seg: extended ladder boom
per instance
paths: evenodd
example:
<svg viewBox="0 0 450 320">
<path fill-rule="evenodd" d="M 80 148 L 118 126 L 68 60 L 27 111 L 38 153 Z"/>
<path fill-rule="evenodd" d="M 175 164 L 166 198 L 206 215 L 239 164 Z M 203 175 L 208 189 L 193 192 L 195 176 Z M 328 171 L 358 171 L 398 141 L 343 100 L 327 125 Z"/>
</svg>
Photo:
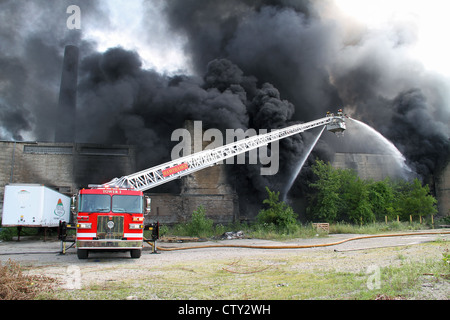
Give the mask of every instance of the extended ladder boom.
<svg viewBox="0 0 450 320">
<path fill-rule="evenodd" d="M 343 132 L 346 128 L 341 109 L 336 116 L 329 114 L 323 118 L 317 120 L 280 129 L 264 134 L 254 136 L 225 145 L 214 149 L 206 150 L 171 161 L 136 173 L 118 178 L 116 178 L 106 184 L 98 185 L 89 185 L 89 187 L 95 187 L 130 188 L 136 190 L 144 191 L 200 170 L 214 165 L 224 160 L 268 144 L 275 141 L 303 132 L 307 130 L 326 125 L 328 130 L 336 133 Z"/>
</svg>

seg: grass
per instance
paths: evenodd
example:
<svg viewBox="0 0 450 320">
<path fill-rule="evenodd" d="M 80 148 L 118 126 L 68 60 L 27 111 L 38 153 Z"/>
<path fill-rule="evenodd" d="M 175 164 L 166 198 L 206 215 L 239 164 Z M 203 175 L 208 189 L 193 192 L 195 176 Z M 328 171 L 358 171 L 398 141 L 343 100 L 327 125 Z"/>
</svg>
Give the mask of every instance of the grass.
<svg viewBox="0 0 450 320">
<path fill-rule="evenodd" d="M 349 274 L 328 272 L 320 273 L 311 272 L 305 273 L 294 272 L 290 270 L 291 262 L 279 265 L 276 260 L 248 260 L 244 261 L 215 261 L 173 265 L 163 270 L 154 270 L 158 275 L 146 281 L 141 278 L 107 282 L 95 284 L 77 292 L 64 292 L 60 298 L 74 299 L 125 299 L 130 296 L 135 296 L 141 299 L 162 299 L 179 300 L 197 299 L 218 300 L 225 299 L 229 300 L 240 299 L 309 299 L 322 296 L 326 292 L 339 292 L 343 290 L 353 290 L 353 286 L 358 285 L 364 280 L 355 281 L 355 277 Z M 270 263 L 268 268 L 266 263 Z"/>
<path fill-rule="evenodd" d="M 164 235 L 179 236 L 191 236 L 195 235 L 200 237 L 213 239 L 219 237 L 226 231 L 243 231 L 247 237 L 260 239 L 281 241 L 299 238 L 303 239 L 317 237 L 325 237 L 329 234 L 323 230 L 317 231 L 310 222 L 305 224 L 299 223 L 291 226 L 289 230 L 281 229 L 274 225 L 265 223 L 260 225 L 256 223 L 251 225 L 243 223 L 235 223 L 225 226 L 220 224 L 210 227 L 208 231 L 202 228 L 201 232 L 196 234 L 191 225 L 185 224 L 177 224 L 173 226 L 161 225 L 160 233 L 163 237 Z M 389 232 L 395 232 L 428 229 L 429 227 L 424 224 L 404 222 L 390 222 L 387 224 L 383 222 L 378 222 L 362 225 L 357 225 L 341 222 L 330 224 L 329 233 L 334 234 L 377 234 Z"/>
<path fill-rule="evenodd" d="M 450 266 L 442 259 L 429 259 L 422 261 L 412 261 L 397 248 L 386 248 L 380 253 L 393 257 L 398 264 L 379 268 L 379 285 L 369 289 L 368 283 L 371 273 L 367 273 L 366 267 L 356 271 L 348 271 L 320 268 L 320 260 L 313 253 L 293 255 L 255 256 L 247 258 L 236 258 L 229 260 L 190 261 L 157 267 L 141 272 L 137 269 L 133 270 L 133 277 L 117 279 L 89 284 L 81 290 L 61 291 L 54 294 L 56 299 L 125 299 L 131 296 L 141 299 L 159 299 L 182 300 L 195 299 L 218 300 L 223 299 L 230 300 L 241 299 L 260 300 L 273 300 L 320 299 L 330 300 L 349 299 L 354 300 L 393 299 L 408 299 L 423 298 L 419 295 L 424 274 L 431 275 L 435 282 L 449 282 Z M 449 247 L 446 243 L 432 243 L 422 244 L 424 250 L 430 250 L 432 246 L 438 245 L 440 251 L 442 245 Z M 342 255 L 334 252 L 328 252 L 328 259 L 343 259 Z M 375 251 L 367 252 L 368 260 Z M 112 270 L 104 270 L 101 272 L 109 272 Z"/>
<path fill-rule="evenodd" d="M 125 299 L 131 296 L 140 299 L 240 299 L 279 299 L 283 300 L 304 299 L 359 299 L 370 300 L 380 298 L 390 299 L 401 298 L 412 299 L 421 297 L 419 293 L 425 276 L 431 278 L 434 283 L 448 283 L 450 275 L 449 245 L 444 241 L 432 243 L 420 244 L 424 250 L 438 247 L 443 257 L 421 261 L 411 261 L 408 255 L 396 248 L 385 248 L 381 251 L 371 250 L 364 257 L 370 261 L 370 254 L 377 252 L 393 258 L 397 262 L 386 267 L 379 267 L 378 281 L 379 285 L 372 289 L 368 288 L 368 281 L 372 274 L 368 274 L 366 269 L 346 271 L 320 268 L 320 259 L 304 250 L 300 254 L 283 256 L 277 255 L 254 256 L 243 259 L 213 259 L 206 261 L 188 261 L 176 264 L 167 264 L 147 270 L 142 270 L 142 266 L 128 266 L 122 277 L 113 276 L 121 265 L 108 269 L 103 268 L 94 272 L 111 272 L 111 279 L 89 283 L 84 283 L 82 289 L 76 290 L 51 289 L 51 279 L 25 276 L 17 264 L 1 265 L 0 288 L 3 293 L 0 299 L 84 299 L 112 300 Z M 286 232 L 269 225 L 250 226 L 243 224 L 236 224 L 225 227 L 221 225 L 212 227 L 210 235 L 219 235 L 226 231 L 243 230 L 246 235 L 254 238 L 280 240 L 286 240 L 294 238 L 309 238 L 317 235 L 317 231 L 310 225 L 301 225 Z M 372 234 L 395 231 L 416 230 L 424 226 L 397 222 L 388 224 L 380 223 L 358 226 L 342 223 L 330 225 L 330 233 Z M 173 232 L 183 233 L 183 225 L 170 228 L 164 226 L 162 231 L 166 234 Z M 327 259 L 342 259 L 345 257 L 334 252 L 328 252 Z M 327 236 L 322 231 L 319 236 Z M 313 267 L 305 268 L 308 264 Z"/>
<path fill-rule="evenodd" d="M 412 262 L 406 262 L 399 267 L 390 267 L 382 268 L 381 271 L 380 288 L 372 291 L 363 291 L 357 294 L 357 298 L 362 299 L 374 299 L 377 297 L 385 297 L 401 299 L 422 299 L 421 293 L 419 293 L 422 286 L 424 276 L 432 276 L 434 282 L 442 281 L 448 283 L 450 275 L 448 266 L 446 266 L 440 261 L 428 260 L 420 263 Z M 446 299 L 450 299 L 450 293 L 448 293 Z"/>
<path fill-rule="evenodd" d="M 401 222 L 391 222 L 387 224 L 383 222 L 378 222 L 362 225 L 357 225 L 341 222 L 342 223 L 338 223 L 330 224 L 330 233 L 339 234 L 377 234 L 386 232 L 399 231 L 408 231 L 426 229 L 429 227 L 425 225 L 417 223 Z"/>
</svg>

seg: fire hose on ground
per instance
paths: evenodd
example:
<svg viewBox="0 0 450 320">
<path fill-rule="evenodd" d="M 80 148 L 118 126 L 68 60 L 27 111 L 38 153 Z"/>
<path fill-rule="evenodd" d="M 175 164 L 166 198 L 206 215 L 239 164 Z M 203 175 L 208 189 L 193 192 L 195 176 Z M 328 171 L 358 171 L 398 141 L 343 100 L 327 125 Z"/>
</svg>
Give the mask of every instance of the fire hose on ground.
<svg viewBox="0 0 450 320">
<path fill-rule="evenodd" d="M 334 242 L 321 244 L 297 245 L 256 245 L 234 244 L 213 244 L 193 246 L 170 248 L 160 247 L 156 246 L 156 242 L 144 239 L 145 242 L 151 245 L 154 252 L 157 250 L 160 251 L 173 251 L 194 249 L 215 248 L 239 248 L 262 249 L 301 249 L 321 247 L 335 246 L 346 242 L 365 239 L 376 238 L 393 237 L 410 236 L 433 235 L 437 235 L 450 234 L 450 231 L 442 231 L 440 232 L 426 232 L 404 233 L 374 235 L 358 236 Z"/>
<path fill-rule="evenodd" d="M 191 246 L 171 248 L 162 247 L 156 246 L 156 241 L 149 240 L 144 238 L 144 242 L 148 243 L 152 247 L 152 251 L 155 253 L 158 251 L 175 251 L 195 249 L 216 248 L 239 248 L 262 249 L 302 249 L 335 246 L 346 242 L 374 238 L 397 237 L 408 236 L 439 235 L 450 234 L 450 231 L 440 231 L 438 232 L 422 232 L 402 233 L 390 234 L 372 235 L 358 236 L 334 242 L 321 244 L 297 245 L 256 245 L 234 244 L 214 244 Z M 12 252 L 0 253 L 0 255 L 8 255 L 31 254 L 54 254 L 56 253 L 63 254 L 63 251 L 48 251 L 44 252 L 40 251 L 32 251 L 30 252 Z M 68 249 L 72 247 L 73 247 L 73 243 Z"/>
</svg>

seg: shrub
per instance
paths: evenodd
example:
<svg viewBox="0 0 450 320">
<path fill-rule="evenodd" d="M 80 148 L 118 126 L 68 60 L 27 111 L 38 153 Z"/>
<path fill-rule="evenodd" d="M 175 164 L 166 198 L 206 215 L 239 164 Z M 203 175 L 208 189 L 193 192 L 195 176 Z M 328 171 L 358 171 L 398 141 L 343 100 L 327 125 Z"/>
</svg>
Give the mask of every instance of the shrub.
<svg viewBox="0 0 450 320">
<path fill-rule="evenodd" d="M 270 191 L 268 187 L 265 187 L 269 197 L 262 202 L 268 205 L 268 209 L 262 209 L 257 216 L 257 222 L 260 224 L 271 224 L 277 227 L 282 230 L 287 232 L 294 231 L 297 227 L 297 215 L 290 206 L 289 206 L 284 202 L 279 200 L 279 196 L 280 192 Z"/>
<path fill-rule="evenodd" d="M 213 231 L 213 220 L 206 218 L 206 214 L 203 205 L 201 205 L 192 213 L 191 221 L 187 223 L 186 228 L 188 235 L 191 236 L 206 237 L 210 235 Z"/>
</svg>

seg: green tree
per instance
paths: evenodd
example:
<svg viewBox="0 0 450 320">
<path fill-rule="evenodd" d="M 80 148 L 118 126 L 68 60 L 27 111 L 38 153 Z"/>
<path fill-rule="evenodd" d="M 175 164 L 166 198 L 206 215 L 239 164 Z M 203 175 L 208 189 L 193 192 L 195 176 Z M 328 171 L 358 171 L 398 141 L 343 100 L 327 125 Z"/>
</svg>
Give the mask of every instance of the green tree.
<svg viewBox="0 0 450 320">
<path fill-rule="evenodd" d="M 315 164 L 312 167 L 312 171 L 316 177 L 315 181 L 309 183 L 309 187 L 316 191 L 309 196 L 310 204 L 308 211 L 309 215 L 312 220 L 331 222 L 335 221 L 341 206 L 340 193 L 341 182 L 338 178 L 338 171 L 333 168 L 330 163 L 325 164 L 322 160 L 316 160 Z"/>
<path fill-rule="evenodd" d="M 369 197 L 370 193 L 370 185 L 368 182 L 357 177 L 352 181 L 351 181 L 347 189 L 347 192 L 342 195 L 342 198 L 344 202 L 348 212 L 348 219 L 355 223 L 369 222 L 373 222 L 375 216 L 372 209 L 372 204 Z"/>
<path fill-rule="evenodd" d="M 428 185 L 422 186 L 421 182 L 416 178 L 412 183 L 408 183 L 400 184 L 399 188 L 400 192 L 398 192 L 396 200 L 396 210 L 403 219 L 409 219 L 409 215 L 412 215 L 413 217 L 424 216 L 429 216 L 438 212 L 436 207 L 437 201 L 430 193 L 429 187 Z"/>
<path fill-rule="evenodd" d="M 394 190 L 392 184 L 388 178 L 382 181 L 372 182 L 369 186 L 368 190 L 369 194 L 369 200 L 371 204 L 373 213 L 378 220 L 382 220 L 386 215 L 393 219 L 394 212 L 393 208 L 394 194 Z"/>
<path fill-rule="evenodd" d="M 320 221 L 333 222 L 338 220 L 356 223 L 366 223 L 384 219 L 386 215 L 393 219 L 397 214 L 404 219 L 409 219 L 409 215 L 417 216 L 428 216 L 437 212 L 436 205 L 437 201 L 430 193 L 428 185 L 422 186 L 418 178 L 411 182 L 401 180 L 394 182 L 389 179 L 375 182 L 371 180 L 365 180 L 358 177 L 355 171 L 348 169 L 336 169 L 320 160 L 316 160 L 312 168 L 314 176 L 313 181 L 308 184 L 312 191 L 308 196 L 309 204 L 307 210 L 308 218 L 314 221 Z"/>
<path fill-rule="evenodd" d="M 293 229 L 297 224 L 297 215 L 290 206 L 289 206 L 284 202 L 279 200 L 280 192 L 271 191 L 268 187 L 265 187 L 269 197 L 263 200 L 263 204 L 268 205 L 268 208 L 260 210 L 259 214 L 257 216 L 257 223 L 265 223 L 272 224 L 276 226 L 285 231 L 289 231 Z"/>
</svg>

